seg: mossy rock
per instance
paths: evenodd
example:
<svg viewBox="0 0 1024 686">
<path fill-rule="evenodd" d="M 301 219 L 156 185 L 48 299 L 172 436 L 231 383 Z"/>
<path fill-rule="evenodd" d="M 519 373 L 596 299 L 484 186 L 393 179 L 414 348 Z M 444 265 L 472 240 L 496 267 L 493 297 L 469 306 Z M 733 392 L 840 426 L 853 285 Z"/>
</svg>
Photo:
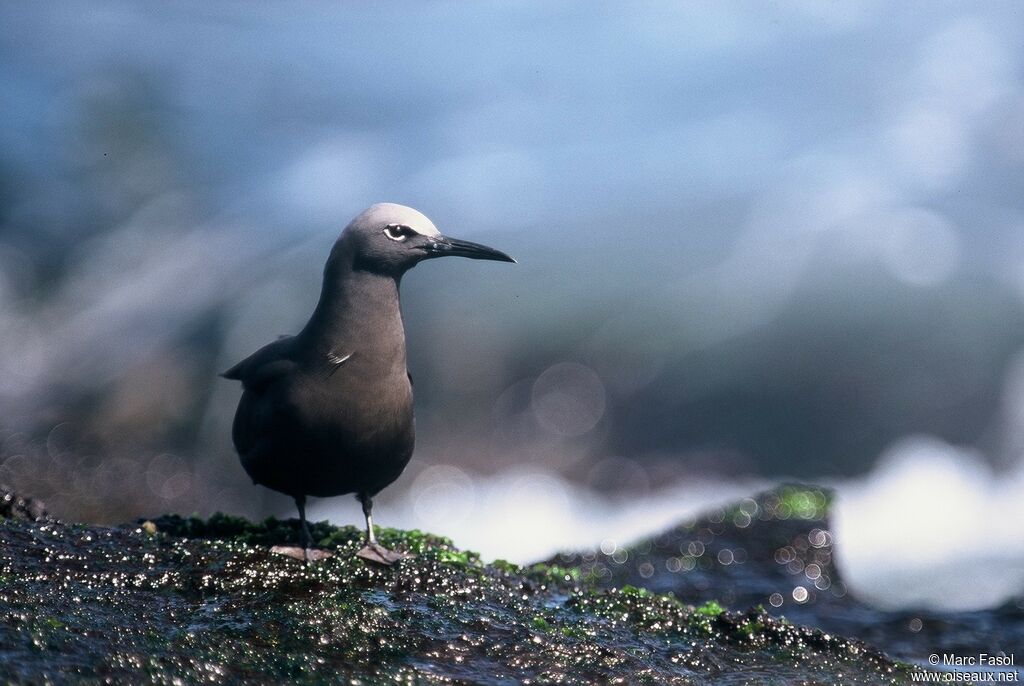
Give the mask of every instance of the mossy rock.
<svg viewBox="0 0 1024 686">
<path fill-rule="evenodd" d="M 360 530 L 314 523 L 313 535 L 335 557 L 310 565 L 269 552 L 270 544 L 296 543 L 295 522 L 269 519 L 259 523 L 217 514 L 207 519 L 166 516 L 128 526 L 108 528 L 51 522 L 5 521 L 0 525 L 0 679 L 16 683 L 83 681 L 116 683 L 277 682 L 428 683 L 653 683 L 903 683 L 907 670 L 870 646 L 785 622 L 758 610 L 731 612 L 718 605 L 695 607 L 640 587 L 599 588 L 575 567 L 544 565 L 522 568 L 508 563 L 484 564 L 475 554 L 457 549 L 448 539 L 416 531 L 378 530 L 383 544 L 414 555 L 387 569 L 353 556 L 362 543 Z"/>
<path fill-rule="evenodd" d="M 849 588 L 835 560 L 843 553 L 829 522 L 833 496 L 830 490 L 810 484 L 788 483 L 708 513 L 641 540 L 624 542 L 613 551 L 585 550 L 564 552 L 533 568 L 572 569 L 577 577 L 599 588 L 639 587 L 655 593 L 669 593 L 711 615 L 723 607 L 737 608 L 762 607 L 770 614 L 800 624 L 817 627 L 832 635 L 853 637 L 883 648 L 895 658 L 926 665 L 930 653 L 965 655 L 1013 653 L 1013 646 L 1024 645 L 1024 598 L 1012 599 L 1000 607 L 963 613 L 924 608 L 888 611 L 873 607 Z M 756 623 L 749 630 L 758 634 Z"/>
</svg>

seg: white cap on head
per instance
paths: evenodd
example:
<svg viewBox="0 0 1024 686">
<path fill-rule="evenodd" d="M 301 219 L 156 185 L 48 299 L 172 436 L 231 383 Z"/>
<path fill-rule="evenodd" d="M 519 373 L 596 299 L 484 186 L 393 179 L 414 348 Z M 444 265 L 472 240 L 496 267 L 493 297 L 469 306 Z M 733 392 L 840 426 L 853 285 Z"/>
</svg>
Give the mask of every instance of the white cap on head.
<svg viewBox="0 0 1024 686">
<path fill-rule="evenodd" d="M 392 203 L 377 203 L 369 207 L 353 220 L 353 224 L 376 226 L 383 226 L 389 224 L 395 224 L 407 226 L 417 233 L 426 236 L 434 237 L 441 235 L 429 218 L 415 209 L 403 205 Z"/>
</svg>

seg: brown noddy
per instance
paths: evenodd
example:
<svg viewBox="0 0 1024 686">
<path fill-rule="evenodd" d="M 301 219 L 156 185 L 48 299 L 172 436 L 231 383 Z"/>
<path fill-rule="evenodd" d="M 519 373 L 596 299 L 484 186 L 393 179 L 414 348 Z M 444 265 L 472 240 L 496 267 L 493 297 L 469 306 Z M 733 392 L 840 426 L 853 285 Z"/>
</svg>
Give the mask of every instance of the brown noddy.
<svg viewBox="0 0 1024 686">
<path fill-rule="evenodd" d="M 327 262 L 319 302 L 305 327 L 299 333 L 268 344 L 221 375 L 244 384 L 233 426 L 233 440 L 243 466 L 254 482 L 294 497 L 300 516 L 302 558 L 309 560 L 311 539 L 305 516 L 306 496 L 326 497 L 355 493 L 361 503 L 366 522 L 366 543 L 359 556 L 388 565 L 402 556 L 376 543 L 371 515 L 374 496 L 398 478 L 411 458 L 414 446 L 413 389 L 406 361 L 406 344 L 398 294 L 402 274 L 423 260 L 446 256 L 513 262 L 514 258 L 486 246 L 441 235 L 430 220 L 412 208 L 384 202 L 367 208 L 346 227 L 334 245 Z"/>
</svg>

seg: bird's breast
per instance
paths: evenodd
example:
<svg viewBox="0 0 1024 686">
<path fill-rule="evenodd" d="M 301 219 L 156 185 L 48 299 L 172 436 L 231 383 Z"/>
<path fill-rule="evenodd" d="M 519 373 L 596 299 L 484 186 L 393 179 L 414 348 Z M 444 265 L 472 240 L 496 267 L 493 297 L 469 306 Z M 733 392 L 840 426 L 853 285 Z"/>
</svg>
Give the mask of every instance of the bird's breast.
<svg viewBox="0 0 1024 686">
<path fill-rule="evenodd" d="M 346 446 L 350 449 L 383 450 L 388 446 L 397 445 L 412 439 L 413 401 L 412 390 L 404 364 L 381 364 L 381 360 L 362 357 L 356 352 L 335 371 L 324 365 L 308 370 L 291 391 L 289 401 L 296 413 L 304 418 L 311 435 L 322 437 L 325 441 Z"/>
</svg>

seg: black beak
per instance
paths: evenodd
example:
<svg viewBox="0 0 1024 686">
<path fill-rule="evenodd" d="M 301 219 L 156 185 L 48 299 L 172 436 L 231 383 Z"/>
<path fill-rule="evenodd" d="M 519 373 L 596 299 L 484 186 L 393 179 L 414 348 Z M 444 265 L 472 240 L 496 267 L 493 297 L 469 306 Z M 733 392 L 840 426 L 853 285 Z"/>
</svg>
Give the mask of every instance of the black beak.
<svg viewBox="0 0 1024 686">
<path fill-rule="evenodd" d="M 459 256 L 472 259 L 489 260 L 516 263 L 515 259 L 500 251 L 477 243 L 441 236 L 435 236 L 430 238 L 424 249 L 427 253 L 428 257 Z"/>
</svg>

